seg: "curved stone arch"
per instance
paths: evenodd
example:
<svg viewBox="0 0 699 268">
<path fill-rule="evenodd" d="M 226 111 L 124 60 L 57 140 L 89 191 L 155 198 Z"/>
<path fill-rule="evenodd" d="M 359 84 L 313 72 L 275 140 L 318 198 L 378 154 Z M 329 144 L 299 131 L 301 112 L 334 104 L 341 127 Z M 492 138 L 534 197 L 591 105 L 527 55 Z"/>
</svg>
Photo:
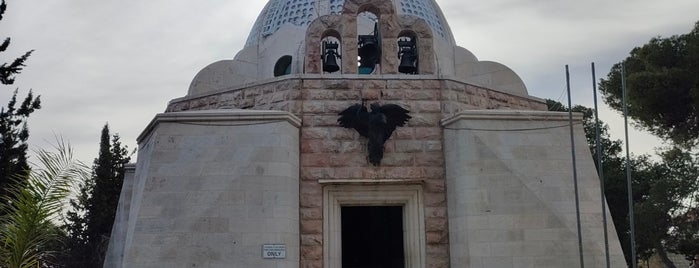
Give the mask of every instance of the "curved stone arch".
<svg viewBox="0 0 699 268">
<path fill-rule="evenodd" d="M 325 57 L 322 42 L 327 38 L 332 37 L 336 39 L 339 45 L 337 52 L 339 55 L 339 59 L 340 65 L 342 62 L 342 57 L 343 53 L 342 49 L 343 49 L 342 37 L 340 33 L 335 29 L 327 29 L 321 36 L 319 47 L 315 49 L 320 49 L 321 59 L 320 63 L 321 65 L 320 73 L 324 72 L 323 68 Z M 343 71 L 342 66 L 340 66 L 339 74 L 340 73 L 344 72 Z"/>
<path fill-rule="evenodd" d="M 393 58 L 387 56 L 386 52 L 397 50 L 397 45 L 391 39 L 396 23 L 395 10 L 391 0 L 370 1 L 354 0 L 352 4 L 345 7 L 352 8 L 345 11 L 349 14 L 354 14 L 357 16 L 364 12 L 369 12 L 373 14 L 377 17 L 378 23 L 379 41 L 381 45 L 381 50 L 378 68 L 378 74 L 392 74 L 397 73 L 395 68 L 387 68 L 387 66 L 394 66 Z"/>
<path fill-rule="evenodd" d="M 426 21 L 418 17 L 410 15 L 400 15 L 398 18 L 398 27 L 396 30 L 397 33 L 395 38 L 402 36 L 401 34 L 405 32 L 410 32 L 414 33 L 417 40 L 418 60 L 420 64 L 419 71 L 420 74 L 435 74 L 435 57 L 433 41 L 433 33 Z"/>
<path fill-rule="evenodd" d="M 374 14 L 381 19 L 382 16 L 387 15 L 391 15 L 395 14 L 393 3 L 391 0 L 346 0 L 343 7 L 343 14 L 355 16 L 362 12 L 368 11 Z"/>
<path fill-rule="evenodd" d="M 311 22 L 306 32 L 305 45 L 306 45 L 305 56 L 305 73 L 313 73 L 317 74 L 322 73 L 322 63 L 321 40 L 328 36 L 332 36 L 340 40 L 341 44 L 341 55 L 345 55 L 348 49 L 346 46 L 346 36 L 345 32 L 352 28 L 345 25 L 345 16 L 333 14 L 331 15 L 325 15 L 318 18 Z M 346 61 L 342 61 L 343 63 L 342 70 L 350 70 L 344 67 Z"/>
<path fill-rule="evenodd" d="M 403 30 L 398 33 L 397 37 L 394 41 L 394 42 L 398 42 L 401 38 L 406 37 L 415 42 L 416 42 L 416 48 L 418 55 L 417 59 L 416 64 L 417 71 L 416 74 L 420 74 L 421 73 L 420 62 L 421 57 L 420 56 L 420 47 L 418 46 L 420 38 L 418 38 L 417 34 L 412 30 Z M 399 62 L 401 62 L 400 53 L 400 48 L 399 46 L 398 53 L 396 58 Z M 389 57 L 394 57 L 391 55 L 386 55 Z"/>
<path fill-rule="evenodd" d="M 425 20 L 415 16 L 411 15 L 398 15 L 398 21 L 399 29 L 396 30 L 399 34 L 407 30 L 415 33 L 418 39 L 432 39 L 433 35 L 432 31 L 430 27 Z"/>
<path fill-rule="evenodd" d="M 393 57 L 387 57 L 385 51 L 397 51 L 397 45 L 393 40 L 397 38 L 395 30 L 397 26 L 396 12 L 392 0 L 346 0 L 343 7 L 343 16 L 348 16 L 354 20 L 354 24 L 356 29 L 356 16 L 363 12 L 370 12 L 377 16 L 378 20 L 381 43 L 382 57 L 380 60 L 380 74 L 397 74 L 397 60 Z M 353 61 L 348 61 L 354 65 L 351 70 L 357 70 L 357 63 Z M 351 38 L 356 42 L 356 33 Z M 345 63 L 343 60 L 343 68 Z M 357 58 L 356 55 L 352 57 Z"/>
<path fill-rule="evenodd" d="M 323 32 L 321 36 L 321 40 L 327 37 L 334 37 L 338 39 L 338 40 L 342 40 L 342 36 L 341 35 L 337 30 L 338 29 L 334 29 L 330 28 L 332 29 L 327 29 Z"/>
<path fill-rule="evenodd" d="M 403 37 L 418 38 L 419 40 L 417 33 L 416 35 L 415 31 L 408 29 L 404 29 L 399 32 L 397 36 L 399 37 Z"/>
<path fill-rule="evenodd" d="M 352 14 L 358 15 L 364 12 L 368 12 L 374 14 L 379 18 L 381 17 L 382 11 L 378 7 L 371 3 L 367 4 L 364 4 L 358 7 L 357 12 L 355 13 L 349 13 Z"/>
<path fill-rule="evenodd" d="M 400 30 L 398 18 L 391 0 L 348 0 L 344 2 L 342 14 L 334 14 L 321 16 L 310 23 L 306 35 L 306 46 L 305 73 L 321 73 L 322 57 L 319 47 L 328 30 L 333 30 L 340 34 L 339 40 L 341 41 L 341 54 L 343 58 L 350 59 L 357 58 L 357 15 L 362 12 L 370 12 L 377 16 L 379 23 L 380 35 L 382 46 L 382 51 L 397 51 L 397 43 L 393 41 L 398 37 Z M 432 33 L 425 21 L 421 19 L 417 27 L 420 31 L 416 31 L 418 39 L 423 41 L 417 45 L 426 47 L 425 52 L 426 64 L 425 73 L 434 73 L 434 60 L 431 54 L 433 50 L 432 41 Z M 385 74 L 397 74 L 398 60 L 394 57 L 387 57 L 382 53 L 380 73 Z M 352 60 L 342 60 L 342 74 L 357 74 L 357 62 Z M 422 31 L 430 34 L 422 36 Z M 427 31 L 422 30 L 427 26 Z M 419 57 L 423 57 L 421 51 Z"/>
</svg>

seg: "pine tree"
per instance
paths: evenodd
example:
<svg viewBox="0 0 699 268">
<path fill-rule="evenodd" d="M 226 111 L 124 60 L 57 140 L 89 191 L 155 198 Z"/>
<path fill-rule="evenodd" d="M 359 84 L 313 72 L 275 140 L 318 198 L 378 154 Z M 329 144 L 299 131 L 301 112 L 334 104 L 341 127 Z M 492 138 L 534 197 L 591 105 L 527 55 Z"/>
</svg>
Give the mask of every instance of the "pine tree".
<svg viewBox="0 0 699 268">
<path fill-rule="evenodd" d="M 627 87 L 626 106 L 629 117 L 633 120 L 635 125 L 650 132 L 659 137 L 686 148 L 699 145 L 699 98 L 699 53 L 699 21 L 689 33 L 665 38 L 657 37 L 653 38 L 647 43 L 639 47 L 633 48 L 623 63 Z M 605 101 L 610 107 L 620 112 L 624 110 L 623 97 L 621 86 L 621 75 L 622 63 L 616 63 L 599 85 Z"/>
<path fill-rule="evenodd" d="M 16 89 L 7 106 L 0 108 L 0 197 L 6 196 L 6 192 L 11 178 L 28 169 L 27 158 L 27 140 L 29 136 L 27 121 L 30 114 L 36 110 L 41 108 L 39 95 L 34 99 L 31 90 L 19 107 L 15 107 L 17 103 L 17 91 Z M 20 73 L 23 67 L 25 62 L 32 52 L 28 51 L 23 55 L 16 59 L 11 63 L 2 63 L 0 66 L 0 83 L 4 85 L 12 85 L 15 79 L 15 75 Z M 10 43 L 10 38 L 5 38 L 0 45 L 0 53 L 4 52 L 8 47 Z M 0 1 L 0 22 L 6 9 L 6 5 L 4 0 Z"/>
<path fill-rule="evenodd" d="M 67 253 L 62 264 L 67 267 L 101 267 L 109 241 L 124 177 L 124 166 L 131 160 L 127 148 L 121 144 L 118 134 L 113 135 L 110 142 L 109 126 L 105 125 L 101 133 L 99 155 L 94 161 L 91 179 L 86 181 L 81 187 L 79 196 L 71 202 L 73 209 L 68 215 L 68 222 L 66 226 L 69 236 L 65 249 Z"/>
<path fill-rule="evenodd" d="M 35 110 L 40 108 L 40 102 L 39 97 L 33 98 L 31 90 L 25 99 L 18 108 L 15 107 L 17 91 L 13 95 L 7 106 L 7 111 L 4 107 L 0 108 L 0 196 L 6 196 L 6 189 L 11 178 L 19 173 L 29 169 L 26 152 L 28 147 L 26 142 L 29 136 L 27 121 L 29 115 Z"/>
<path fill-rule="evenodd" d="M 24 66 L 24 63 L 34 50 L 30 50 L 23 55 L 16 59 L 11 63 L 3 63 L 0 67 L 0 83 L 6 85 L 10 85 L 14 83 L 14 75 L 19 74 Z M 0 52 L 4 52 L 9 46 L 10 42 L 10 38 L 8 36 L 0 45 Z M 2 19 L 7 6 L 4 0 L 0 0 L 0 22 Z"/>
</svg>

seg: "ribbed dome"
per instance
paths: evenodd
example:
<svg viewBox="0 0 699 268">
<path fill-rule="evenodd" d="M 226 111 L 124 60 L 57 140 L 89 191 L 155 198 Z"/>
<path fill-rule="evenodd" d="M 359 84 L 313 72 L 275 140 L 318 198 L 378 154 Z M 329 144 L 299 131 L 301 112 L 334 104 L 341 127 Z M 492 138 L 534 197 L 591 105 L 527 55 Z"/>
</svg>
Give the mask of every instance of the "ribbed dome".
<svg viewBox="0 0 699 268">
<path fill-rule="evenodd" d="M 345 0 L 270 0 L 264 8 L 257 19 L 248 37 L 246 46 L 256 43 L 260 36 L 265 37 L 274 33 L 283 25 L 288 23 L 298 26 L 308 26 L 312 21 L 320 16 L 331 14 L 338 14 L 342 12 L 342 8 Z M 424 19 L 432 29 L 434 36 L 438 36 L 444 38 L 448 43 L 453 43 L 453 38 L 446 21 L 437 4 L 432 0 L 392 0 L 395 6 L 395 10 L 399 14 L 413 15 Z"/>
</svg>

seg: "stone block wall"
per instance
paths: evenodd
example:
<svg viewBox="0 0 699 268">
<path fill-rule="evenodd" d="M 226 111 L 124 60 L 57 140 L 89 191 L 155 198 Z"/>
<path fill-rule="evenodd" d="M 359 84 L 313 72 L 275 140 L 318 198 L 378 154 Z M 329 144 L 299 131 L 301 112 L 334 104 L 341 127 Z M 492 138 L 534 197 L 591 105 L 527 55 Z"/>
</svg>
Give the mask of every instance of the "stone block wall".
<svg viewBox="0 0 699 268">
<path fill-rule="evenodd" d="M 447 226 L 441 130 L 438 125 L 441 115 L 438 83 L 434 83 L 431 88 L 426 88 L 423 81 L 418 80 L 408 83 L 398 80 L 332 81 L 304 80 L 303 96 L 309 96 L 304 102 L 302 113 L 303 125 L 301 135 L 301 216 L 301 253 L 302 267 L 323 267 L 322 236 L 323 210 L 322 187 L 318 180 L 343 180 L 349 182 L 353 180 L 369 179 L 423 180 L 425 200 L 426 261 L 427 267 L 448 267 L 448 237 Z M 355 130 L 342 128 L 337 125 L 337 114 L 348 107 L 359 102 L 359 99 L 366 99 L 370 102 L 390 103 L 397 104 L 411 111 L 412 118 L 405 127 L 399 127 L 385 145 L 385 153 L 380 167 L 375 167 L 367 162 L 366 139 L 359 136 Z"/>
<path fill-rule="evenodd" d="M 105 267 L 299 267 L 299 151 L 298 139 L 300 120 L 289 113 L 274 111 L 220 110 L 216 111 L 194 111 L 159 114 L 139 138 L 139 154 L 130 201 L 122 197 L 118 219 L 127 218 L 116 222 L 115 230 L 128 230 L 124 232 L 116 232 L 112 239 L 116 242 L 124 241 L 123 260 L 110 260 Z M 286 248 L 286 258 L 278 260 L 262 259 L 262 247 L 266 244 L 283 244 Z M 119 256 L 119 247 L 110 247 L 110 256 Z M 126 183 L 124 192 L 129 191 Z"/>
<path fill-rule="evenodd" d="M 306 75 L 301 77 L 281 79 L 253 86 L 221 92 L 213 95 L 187 98 L 172 101 L 168 107 L 168 112 L 188 110 L 234 108 L 289 111 L 302 119 L 300 138 L 299 210 L 300 230 L 300 266 L 309 268 L 323 267 L 323 185 L 319 181 L 349 183 L 362 180 L 398 180 L 421 181 L 424 195 L 424 221 L 426 241 L 425 267 L 449 267 L 449 238 L 442 130 L 439 122 L 445 117 L 464 110 L 485 109 L 506 109 L 545 110 L 545 104 L 539 99 L 512 95 L 447 79 L 428 79 L 424 76 L 400 76 L 366 79 L 360 76 L 354 78 L 330 79 Z M 339 127 L 337 123 L 338 113 L 364 99 L 367 105 L 374 102 L 397 104 L 411 111 L 412 118 L 405 127 L 399 127 L 385 145 L 385 153 L 380 167 L 375 167 L 367 162 L 366 140 L 353 130 Z"/>
<path fill-rule="evenodd" d="M 124 177 L 118 205 L 111 233 L 112 240 L 110 239 L 103 267 L 122 267 L 125 248 L 126 238 L 128 232 L 129 218 L 129 212 L 131 208 L 131 204 L 134 187 L 134 181 L 135 165 L 128 164 L 124 169 Z"/>
<path fill-rule="evenodd" d="M 436 78 L 436 76 L 385 75 L 380 78 L 367 79 L 366 76 L 358 75 L 334 79 L 317 75 L 293 75 L 243 87 L 233 88 L 204 95 L 190 96 L 172 100 L 168 105 L 166 112 L 195 110 L 232 109 L 277 110 L 290 112 L 299 116 L 307 112 L 303 107 L 306 102 L 331 101 L 344 101 L 358 103 L 362 98 L 371 101 L 428 101 L 437 102 L 443 115 L 452 115 L 464 110 L 501 109 L 518 110 L 547 110 L 545 102 L 538 98 L 514 95 L 465 83 L 458 80 Z"/>
<path fill-rule="evenodd" d="M 295 113 L 299 111 L 298 107 L 300 98 L 300 90 L 302 80 L 298 79 L 273 79 L 271 82 L 255 84 L 250 86 L 234 88 L 204 95 L 174 99 L 168 105 L 166 112 L 171 112 L 195 110 L 238 109 L 273 110 L 286 111 Z"/>
<path fill-rule="evenodd" d="M 307 29 L 305 43 L 306 47 L 305 54 L 305 64 L 304 69 L 306 74 L 317 74 L 322 72 L 321 40 L 329 34 L 341 40 L 340 55 L 347 59 L 356 59 L 358 54 L 357 43 L 357 14 L 367 11 L 372 13 L 378 17 L 378 24 L 380 35 L 381 51 L 384 51 L 380 60 L 380 74 L 398 74 L 399 58 L 393 53 L 385 53 L 391 51 L 398 51 L 397 38 L 408 31 L 417 37 L 418 56 L 419 62 L 417 71 L 421 74 L 436 74 L 435 54 L 433 40 L 433 35 L 431 29 L 425 20 L 413 15 L 396 15 L 392 1 L 349 0 L 344 2 L 343 10 L 341 14 L 324 15 L 313 21 Z M 347 74 L 357 74 L 358 61 L 346 60 L 342 62 L 340 73 Z"/>
<path fill-rule="evenodd" d="M 444 121 L 445 134 L 444 142 L 451 145 L 445 148 L 448 201 L 450 251 L 452 263 L 458 263 L 460 267 L 491 267 L 496 268 L 533 267 L 578 267 L 580 263 L 570 141 L 570 133 L 567 113 L 524 111 L 471 111 L 461 113 Z M 583 252 L 585 267 L 605 267 L 605 256 L 599 181 L 589 150 L 581 123 L 581 115 L 575 117 L 575 138 Z M 610 220 L 608 224 L 610 243 L 611 267 L 625 267 L 625 260 L 613 224 Z"/>
</svg>

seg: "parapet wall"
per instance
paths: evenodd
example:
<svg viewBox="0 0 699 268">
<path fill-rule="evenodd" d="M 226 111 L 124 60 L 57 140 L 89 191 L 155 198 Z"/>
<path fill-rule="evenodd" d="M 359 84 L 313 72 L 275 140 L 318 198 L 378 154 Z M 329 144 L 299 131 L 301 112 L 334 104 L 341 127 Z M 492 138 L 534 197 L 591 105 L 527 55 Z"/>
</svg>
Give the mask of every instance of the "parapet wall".
<svg viewBox="0 0 699 268">
<path fill-rule="evenodd" d="M 310 75 L 290 75 L 283 78 L 272 79 L 251 85 L 223 90 L 202 95 L 185 97 L 172 100 L 167 107 L 167 112 L 194 110 L 229 109 L 280 110 L 300 115 L 305 112 L 304 107 L 309 102 L 317 101 L 358 102 L 362 99 L 369 101 L 388 101 L 396 103 L 415 101 L 430 101 L 439 103 L 439 112 L 443 114 L 454 114 L 464 110 L 504 109 L 519 110 L 546 110 L 546 103 L 539 98 L 514 95 L 470 84 L 454 79 L 431 76 L 416 75 L 412 76 L 398 75 L 373 76 L 369 79 L 360 75 L 349 76 L 345 75 L 332 80 L 332 76 Z M 346 105 L 337 108 L 345 109 Z"/>
</svg>

